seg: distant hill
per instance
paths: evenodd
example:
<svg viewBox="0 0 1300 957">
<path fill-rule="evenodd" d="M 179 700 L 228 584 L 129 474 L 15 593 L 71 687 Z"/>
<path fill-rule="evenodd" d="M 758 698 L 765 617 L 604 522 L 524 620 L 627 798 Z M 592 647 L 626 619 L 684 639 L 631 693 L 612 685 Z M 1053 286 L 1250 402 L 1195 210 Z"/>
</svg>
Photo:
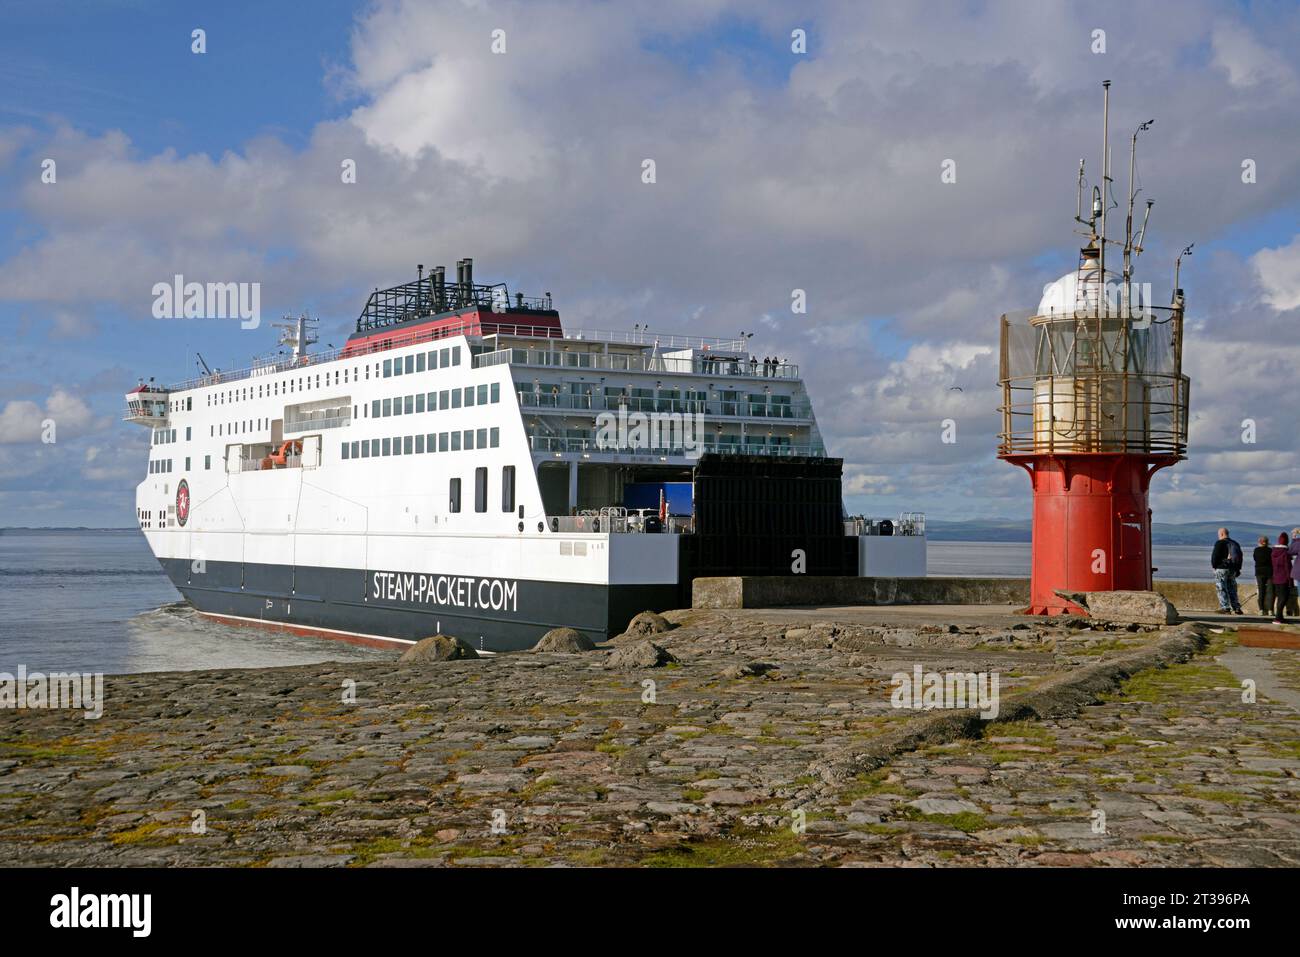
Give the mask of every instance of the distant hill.
<svg viewBox="0 0 1300 957">
<path fill-rule="evenodd" d="M 1177 524 L 1154 523 L 1153 532 L 1153 544 L 1191 545 L 1202 544 L 1210 547 L 1217 538 L 1217 529 L 1226 523 L 1220 522 L 1197 522 Z M 1288 532 L 1295 526 L 1269 525 L 1247 522 L 1226 522 L 1232 536 L 1249 552 L 1259 536 L 1267 536 L 1271 544 L 1275 541 L 1278 533 L 1284 530 Z"/>
<path fill-rule="evenodd" d="M 1031 522 L 1003 519 L 956 521 L 943 521 L 926 518 L 926 534 L 931 540 L 940 541 L 1015 542 L 1023 542 L 1027 543 L 1031 541 Z"/>
<path fill-rule="evenodd" d="M 927 537 L 935 541 L 1031 542 L 1031 522 L 1023 520 L 994 519 L 990 520 L 946 521 L 926 519 Z M 1216 538 L 1220 522 L 1157 523 L 1153 525 L 1152 535 L 1153 545 L 1198 545 L 1211 546 Z M 1246 548 L 1252 547 L 1259 536 L 1264 535 L 1274 542 L 1278 532 L 1284 530 L 1283 526 L 1268 526 L 1257 523 L 1228 521 L 1227 523 L 1233 537 Z"/>
</svg>

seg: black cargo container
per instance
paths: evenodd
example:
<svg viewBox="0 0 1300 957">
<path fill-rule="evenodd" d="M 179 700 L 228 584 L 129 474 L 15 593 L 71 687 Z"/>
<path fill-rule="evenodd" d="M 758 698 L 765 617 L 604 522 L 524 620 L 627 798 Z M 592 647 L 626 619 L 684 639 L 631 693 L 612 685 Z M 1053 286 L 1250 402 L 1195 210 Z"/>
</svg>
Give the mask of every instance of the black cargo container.
<svg viewBox="0 0 1300 957">
<path fill-rule="evenodd" d="M 683 600 L 688 605 L 692 580 L 696 577 L 727 576 L 791 575 L 795 550 L 802 550 L 806 556 L 805 575 L 857 575 L 857 539 L 844 536 L 841 458 L 703 454 L 694 468 L 694 534 L 683 536 L 681 553 Z"/>
</svg>

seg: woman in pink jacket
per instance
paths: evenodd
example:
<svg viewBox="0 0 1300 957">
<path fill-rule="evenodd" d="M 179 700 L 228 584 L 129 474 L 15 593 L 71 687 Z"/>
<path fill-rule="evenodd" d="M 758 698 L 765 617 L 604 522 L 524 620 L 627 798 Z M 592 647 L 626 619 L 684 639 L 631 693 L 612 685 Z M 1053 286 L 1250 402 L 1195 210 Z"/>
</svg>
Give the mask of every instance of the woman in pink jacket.
<svg viewBox="0 0 1300 957">
<path fill-rule="evenodd" d="M 1300 526 L 1292 530 L 1288 551 L 1292 561 L 1292 585 L 1287 610 L 1293 616 L 1300 616 L 1300 600 L 1297 599 L 1300 592 Z"/>
<path fill-rule="evenodd" d="M 1272 579 L 1274 595 L 1274 624 L 1285 624 L 1285 612 L 1294 587 L 1292 579 L 1293 563 L 1288 534 L 1283 532 L 1278 535 L 1277 543 L 1271 552 L 1273 574 Z"/>
</svg>

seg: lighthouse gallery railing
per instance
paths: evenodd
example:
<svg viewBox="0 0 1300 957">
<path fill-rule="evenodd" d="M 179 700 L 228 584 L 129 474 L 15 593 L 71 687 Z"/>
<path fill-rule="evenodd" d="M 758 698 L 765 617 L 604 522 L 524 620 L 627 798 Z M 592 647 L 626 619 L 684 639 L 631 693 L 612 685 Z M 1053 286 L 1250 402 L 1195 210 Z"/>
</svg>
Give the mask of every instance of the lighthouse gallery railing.
<svg viewBox="0 0 1300 957">
<path fill-rule="evenodd" d="M 1184 458 L 1186 451 L 1190 379 L 1181 373 L 1181 316 L 1166 309 L 1140 317 L 1093 312 L 1036 317 L 1029 313 L 1001 316 L 1000 374 L 1002 426 L 998 455 L 1049 453 L 1130 453 Z"/>
</svg>

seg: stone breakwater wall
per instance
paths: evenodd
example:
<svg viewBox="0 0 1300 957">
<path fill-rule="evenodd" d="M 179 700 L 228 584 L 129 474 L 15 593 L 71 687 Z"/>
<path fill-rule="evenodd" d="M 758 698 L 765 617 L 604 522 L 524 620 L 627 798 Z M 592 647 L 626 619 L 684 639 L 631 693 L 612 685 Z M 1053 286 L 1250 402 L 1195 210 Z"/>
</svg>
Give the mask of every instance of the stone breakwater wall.
<svg viewBox="0 0 1300 957">
<path fill-rule="evenodd" d="M 446 660 L 337 662 L 281 668 L 109 676 L 101 720 L 65 710 L 12 712 L 0 724 L 0 865 L 306 866 L 805 865 L 1300 864 L 1294 710 L 1263 698 L 1252 705 L 1195 630 L 1143 628 L 1074 618 L 1029 619 L 992 606 L 948 615 L 943 608 L 723 611 L 680 610 L 641 619 L 652 625 L 584 652 L 553 637 L 550 651 Z M 920 670 L 1000 675 L 1001 710 L 993 722 L 963 710 L 917 711 L 895 702 L 895 679 Z M 1097 810 L 1107 813 L 1107 831 L 1094 831 Z"/>
<path fill-rule="evenodd" d="M 698 609 L 772 608 L 796 606 L 965 605 L 1026 605 L 1029 600 L 1029 579 L 958 577 L 897 578 L 841 576 L 731 576 L 698 578 L 693 583 L 692 605 Z M 1154 588 L 1180 610 L 1196 612 L 1217 610 L 1217 600 L 1212 582 L 1158 582 Z M 1243 584 L 1243 603 L 1253 596 L 1253 591 Z"/>
</svg>

